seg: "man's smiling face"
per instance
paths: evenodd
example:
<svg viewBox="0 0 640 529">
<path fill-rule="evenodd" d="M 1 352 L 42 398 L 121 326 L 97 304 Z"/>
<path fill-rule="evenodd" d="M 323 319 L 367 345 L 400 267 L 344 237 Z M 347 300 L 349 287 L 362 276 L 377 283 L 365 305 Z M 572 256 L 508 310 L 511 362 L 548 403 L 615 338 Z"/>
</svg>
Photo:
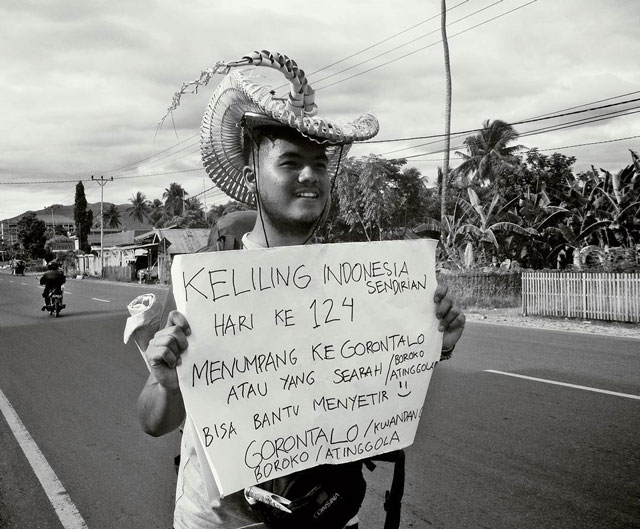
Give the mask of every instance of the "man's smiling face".
<svg viewBox="0 0 640 529">
<path fill-rule="evenodd" d="M 257 197 L 260 201 L 263 216 L 272 226 L 289 231 L 310 230 L 328 206 L 330 191 L 330 178 L 328 174 L 328 160 L 324 147 L 299 135 L 289 135 L 274 139 L 264 138 L 255 156 L 257 175 Z"/>
</svg>

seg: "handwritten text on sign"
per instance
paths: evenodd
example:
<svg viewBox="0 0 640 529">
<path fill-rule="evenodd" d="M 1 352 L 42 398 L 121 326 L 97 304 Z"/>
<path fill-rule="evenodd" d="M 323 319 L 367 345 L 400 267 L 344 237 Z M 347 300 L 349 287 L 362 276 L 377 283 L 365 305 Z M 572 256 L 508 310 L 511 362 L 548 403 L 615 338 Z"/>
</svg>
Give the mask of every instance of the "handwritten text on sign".
<svg viewBox="0 0 640 529">
<path fill-rule="evenodd" d="M 442 339 L 435 316 L 435 241 L 422 240 L 304 246 L 195 254 L 176 257 L 171 271 L 177 307 L 187 318 L 193 331 L 178 371 L 183 398 L 221 493 L 225 495 L 256 483 L 325 463 L 343 463 L 405 447 L 413 442 L 431 374 L 439 358 Z"/>
</svg>

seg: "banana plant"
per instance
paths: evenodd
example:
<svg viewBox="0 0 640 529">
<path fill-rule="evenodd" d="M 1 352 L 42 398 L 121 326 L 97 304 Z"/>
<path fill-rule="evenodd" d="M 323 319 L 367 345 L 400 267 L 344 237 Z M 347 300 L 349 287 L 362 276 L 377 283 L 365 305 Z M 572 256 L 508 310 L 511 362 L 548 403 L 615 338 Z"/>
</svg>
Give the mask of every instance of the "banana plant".
<svg viewBox="0 0 640 529">
<path fill-rule="evenodd" d="M 499 205 L 502 199 L 498 194 L 494 194 L 488 206 L 482 204 L 476 192 L 471 188 L 467 188 L 469 200 L 460 199 L 459 204 L 466 216 L 466 223 L 459 228 L 461 232 L 470 236 L 475 250 L 479 250 L 482 254 L 486 254 L 488 244 L 496 249 L 500 247 L 497 236 L 498 231 L 508 234 L 517 234 L 536 238 L 538 234 L 535 229 L 521 226 L 514 222 L 501 220 L 506 216 L 509 209 L 518 201 L 519 197 L 515 197 L 505 204 Z"/>
</svg>

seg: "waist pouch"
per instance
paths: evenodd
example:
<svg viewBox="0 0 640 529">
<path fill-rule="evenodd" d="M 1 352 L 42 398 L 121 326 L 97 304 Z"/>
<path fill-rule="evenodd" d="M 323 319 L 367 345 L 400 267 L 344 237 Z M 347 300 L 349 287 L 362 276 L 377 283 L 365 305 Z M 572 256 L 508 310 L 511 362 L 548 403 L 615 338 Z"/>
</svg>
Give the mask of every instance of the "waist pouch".
<svg viewBox="0 0 640 529">
<path fill-rule="evenodd" d="M 366 483 L 362 474 L 362 464 L 358 462 L 339 465 L 324 465 L 265 482 L 258 485 L 263 489 L 289 499 L 292 503 L 286 506 L 293 512 L 290 514 L 276 509 L 264 503 L 258 502 L 251 506 L 268 526 L 274 529 L 342 529 L 358 513 L 366 492 Z"/>
</svg>

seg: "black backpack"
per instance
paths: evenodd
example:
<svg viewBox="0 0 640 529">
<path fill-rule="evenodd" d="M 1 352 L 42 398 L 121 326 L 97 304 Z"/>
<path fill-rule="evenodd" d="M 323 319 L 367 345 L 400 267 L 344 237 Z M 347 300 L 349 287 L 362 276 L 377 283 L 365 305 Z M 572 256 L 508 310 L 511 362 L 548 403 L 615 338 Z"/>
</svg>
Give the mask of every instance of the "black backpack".
<svg viewBox="0 0 640 529">
<path fill-rule="evenodd" d="M 362 471 L 363 465 L 372 471 L 375 467 L 374 461 L 394 462 L 394 468 L 391 489 L 386 492 L 384 506 L 386 513 L 384 529 L 397 529 L 400 524 L 401 502 L 404 491 L 405 455 L 402 449 L 355 462 L 336 465 L 322 465 L 261 483 L 257 486 L 266 491 L 286 498 L 292 502 L 286 506 L 291 510 L 290 514 L 277 509 L 265 503 L 257 502 L 251 505 L 266 525 L 275 529 L 298 529 L 302 527 L 310 529 L 342 529 L 359 511 L 366 492 L 366 484 Z M 253 229 L 256 219 L 256 211 L 236 211 L 223 216 L 211 230 L 207 245 L 198 252 L 235 250 L 242 249 L 242 236 Z M 176 456 L 176 466 L 179 462 L 179 456 Z"/>
</svg>

